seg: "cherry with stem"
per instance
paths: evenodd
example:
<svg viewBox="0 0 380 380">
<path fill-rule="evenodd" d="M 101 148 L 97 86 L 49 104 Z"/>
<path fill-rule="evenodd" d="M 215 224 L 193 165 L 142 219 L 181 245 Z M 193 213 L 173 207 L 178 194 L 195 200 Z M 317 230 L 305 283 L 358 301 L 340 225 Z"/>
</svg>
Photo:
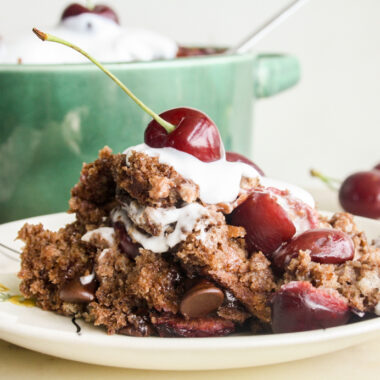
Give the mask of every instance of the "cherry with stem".
<svg viewBox="0 0 380 380">
<path fill-rule="evenodd" d="M 159 115 L 153 111 L 140 100 L 115 76 L 100 63 L 86 52 L 77 46 L 60 38 L 40 31 L 34 27 L 33 31 L 41 40 L 59 43 L 75 50 L 84 56 L 92 62 L 122 88 L 135 103 L 153 118 L 146 129 L 144 137 L 145 143 L 149 146 L 155 148 L 161 148 L 166 147 L 176 149 L 192 155 L 200 160 L 204 162 L 212 162 L 223 158 L 225 153 L 218 129 L 213 121 L 205 114 L 198 110 L 186 107 L 175 108 L 167 111 Z"/>
<path fill-rule="evenodd" d="M 338 191 L 339 195 L 339 202 L 344 210 L 353 214 L 376 219 L 380 219 L 380 171 L 376 165 L 372 170 L 353 173 L 342 182 L 332 178 L 323 175 L 315 170 L 311 170 L 311 175 L 320 179 L 332 189 Z"/>
</svg>

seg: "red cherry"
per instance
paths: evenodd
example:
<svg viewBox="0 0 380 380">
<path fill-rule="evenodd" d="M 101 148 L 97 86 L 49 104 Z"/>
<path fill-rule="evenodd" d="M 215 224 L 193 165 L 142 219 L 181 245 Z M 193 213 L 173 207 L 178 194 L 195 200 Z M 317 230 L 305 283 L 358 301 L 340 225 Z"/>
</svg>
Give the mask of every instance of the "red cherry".
<svg viewBox="0 0 380 380">
<path fill-rule="evenodd" d="M 229 217 L 229 221 L 232 225 L 243 226 L 247 233 L 246 237 L 247 247 L 249 251 L 258 250 L 262 251 L 265 255 L 274 251 L 283 243 L 291 239 L 295 233 L 296 229 L 293 223 L 290 219 L 287 213 L 277 202 L 275 197 L 266 192 L 254 192 L 248 199 L 234 210 Z"/>
<path fill-rule="evenodd" d="M 291 260 L 293 258 L 297 256 L 300 250 L 304 251 L 308 250 L 313 261 L 325 264 L 339 264 L 348 260 L 352 260 L 354 256 L 354 247 L 352 239 L 348 235 L 341 231 L 335 229 L 321 228 L 306 231 L 295 237 L 288 243 L 273 254 L 272 260 L 277 267 L 283 269 Z"/>
<path fill-rule="evenodd" d="M 223 146 L 218 129 L 214 123 L 207 115 L 196 109 L 182 107 L 166 111 L 159 115 L 163 119 L 176 127 L 170 134 L 159 124 L 154 119 L 149 123 L 145 131 L 144 141 L 149 146 L 154 148 L 171 147 L 190 154 L 205 162 L 210 162 L 218 160 L 223 157 Z"/>
<path fill-rule="evenodd" d="M 370 171 L 366 171 L 355 173 L 346 178 L 342 184 L 339 191 L 339 200 L 343 208 L 347 211 L 353 214 L 377 219 L 380 218 L 380 170 L 372 170 Z"/>
<path fill-rule="evenodd" d="M 114 223 L 114 228 L 115 232 L 118 237 L 119 241 L 119 248 L 122 252 L 126 254 L 128 258 L 133 259 L 134 259 L 139 255 L 139 251 L 140 245 L 134 243 L 126 231 L 125 227 L 123 223 L 118 221 Z"/>
<path fill-rule="evenodd" d="M 338 326 L 347 323 L 350 316 L 348 304 L 346 300 L 340 296 L 338 292 L 332 289 L 315 288 L 309 282 L 291 282 L 282 286 L 272 299 L 271 303 L 272 309 L 272 328 L 274 333 L 282 333 L 304 331 Z"/>
<path fill-rule="evenodd" d="M 292 221 L 296 228 L 297 235 L 311 229 L 317 228 L 319 224 L 319 216 L 317 211 L 304 202 L 297 198 L 293 197 L 291 193 L 287 190 L 281 190 L 276 188 L 270 187 L 265 190 L 268 191 L 272 194 L 279 200 L 281 205 L 285 206 L 288 216 Z"/>
<path fill-rule="evenodd" d="M 85 13 L 90 13 L 99 15 L 107 18 L 112 20 L 116 23 L 119 24 L 118 16 L 116 14 L 111 8 L 105 5 L 96 5 L 92 10 L 80 4 L 76 3 L 73 3 L 66 7 L 61 16 L 61 21 L 69 17 L 76 16 Z"/>
<path fill-rule="evenodd" d="M 250 160 L 244 156 L 238 153 L 232 152 L 226 152 L 226 160 L 232 162 L 242 162 L 247 164 L 253 167 L 261 176 L 265 176 L 265 175 L 261 168 Z"/>
</svg>

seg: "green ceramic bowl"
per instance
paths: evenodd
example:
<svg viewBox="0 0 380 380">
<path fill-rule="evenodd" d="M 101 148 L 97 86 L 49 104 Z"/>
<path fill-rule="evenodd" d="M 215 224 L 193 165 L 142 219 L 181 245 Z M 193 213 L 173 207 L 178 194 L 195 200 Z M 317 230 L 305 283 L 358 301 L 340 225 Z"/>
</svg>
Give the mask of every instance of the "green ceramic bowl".
<svg viewBox="0 0 380 380">
<path fill-rule="evenodd" d="M 108 145 L 117 153 L 128 147 L 142 142 L 144 129 L 150 119 L 119 87 L 92 64 L 70 65 L 0 65 L 0 222 L 67 210 L 71 187 L 77 182 L 82 163 L 94 160 L 102 147 Z M 227 149 L 250 155 L 253 136 L 252 121 L 253 103 L 256 98 L 270 96 L 294 85 L 299 80 L 299 63 L 294 57 L 285 55 L 245 55 L 220 55 L 177 59 L 168 61 L 114 64 L 108 66 L 130 89 L 150 107 L 158 113 L 174 107 L 185 106 L 197 108 L 208 114 L 217 123 Z"/>
</svg>

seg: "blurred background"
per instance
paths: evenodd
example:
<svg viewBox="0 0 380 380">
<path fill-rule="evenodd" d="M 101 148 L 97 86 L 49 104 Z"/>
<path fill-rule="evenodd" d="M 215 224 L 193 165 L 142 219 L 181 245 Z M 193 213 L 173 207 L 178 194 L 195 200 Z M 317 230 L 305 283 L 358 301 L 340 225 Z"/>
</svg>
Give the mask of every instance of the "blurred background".
<svg viewBox="0 0 380 380">
<path fill-rule="evenodd" d="M 257 102 L 255 112 L 254 159 L 270 176 L 288 180 L 309 187 L 324 187 L 317 180 L 310 178 L 308 171 L 312 166 L 330 175 L 341 178 L 354 171 L 369 168 L 379 161 L 380 117 L 379 105 L 380 83 L 378 79 L 380 72 L 380 35 L 379 30 L 380 2 L 375 0 L 310 0 L 307 4 L 257 45 L 257 52 L 284 52 L 296 55 L 300 59 L 302 70 L 302 80 L 296 87 L 280 95 Z M 236 44 L 262 22 L 290 2 L 286 0 L 194 0 L 190 1 L 166 0 L 141 0 L 137 1 L 103 0 L 117 11 L 122 25 L 145 27 L 165 34 L 182 44 L 220 45 L 224 46 Z M 4 36 L 37 26 L 50 26 L 56 24 L 64 7 L 71 2 L 64 0 L 6 1 L 0 14 L 0 34 Z"/>
</svg>

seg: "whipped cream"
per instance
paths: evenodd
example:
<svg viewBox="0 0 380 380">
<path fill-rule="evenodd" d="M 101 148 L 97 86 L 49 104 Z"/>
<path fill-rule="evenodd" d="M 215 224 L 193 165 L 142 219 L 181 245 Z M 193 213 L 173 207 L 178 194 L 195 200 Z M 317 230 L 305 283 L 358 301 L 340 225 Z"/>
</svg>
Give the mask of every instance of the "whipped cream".
<svg viewBox="0 0 380 380">
<path fill-rule="evenodd" d="M 194 156 L 170 147 L 158 148 L 152 148 L 145 144 L 141 144 L 136 146 L 131 147 L 124 151 L 127 156 L 127 166 L 129 157 L 132 151 L 142 152 L 152 157 L 158 157 L 159 163 L 170 165 L 181 175 L 185 178 L 191 180 L 199 186 L 200 198 L 204 203 L 211 204 L 215 204 L 227 202 L 233 202 L 237 197 L 240 191 L 240 185 L 242 177 L 255 178 L 259 178 L 262 185 L 266 187 L 274 187 L 283 190 L 288 190 L 292 196 L 301 200 L 314 209 L 315 203 L 313 197 L 306 191 L 296 186 L 277 180 L 261 176 L 254 168 L 247 164 L 240 162 L 230 162 L 223 158 L 219 160 L 211 162 L 203 162 Z"/>
<path fill-rule="evenodd" d="M 95 276 L 94 272 L 93 272 L 90 274 L 85 276 L 81 276 L 80 279 L 80 283 L 84 286 L 91 283 L 94 280 Z"/>
<path fill-rule="evenodd" d="M 172 207 L 166 208 L 157 208 L 154 215 L 151 216 L 162 224 L 163 228 L 161 234 L 157 236 L 152 236 L 143 232 L 134 225 L 128 215 L 128 211 L 122 207 L 113 210 L 111 217 L 113 222 L 121 221 L 124 225 L 128 234 L 137 242 L 141 244 L 146 249 L 158 253 L 166 252 L 173 247 L 182 241 L 184 241 L 189 234 L 195 231 L 202 231 L 205 227 L 207 222 L 202 222 L 202 217 L 208 215 L 208 209 L 198 203 L 191 203 L 179 208 Z"/>
<path fill-rule="evenodd" d="M 69 41 L 81 47 L 101 62 L 114 62 L 147 61 L 159 59 L 170 59 L 175 57 L 178 49 L 177 45 L 173 40 L 154 32 L 136 28 L 122 27 L 111 20 L 96 14 L 84 13 L 80 15 L 69 17 L 59 23 L 58 27 L 43 29 L 44 31 Z M 26 34 L 0 40 L 0 63 L 14 64 L 18 63 L 37 64 L 56 64 L 89 62 L 86 58 L 63 46 L 51 43 L 48 48 L 31 31 Z"/>
<path fill-rule="evenodd" d="M 103 240 L 107 242 L 110 247 L 114 244 L 114 229 L 111 227 L 101 227 L 96 229 L 89 231 L 82 236 L 81 240 L 86 242 L 90 242 L 92 238 L 96 236 L 97 235 Z"/>
<path fill-rule="evenodd" d="M 237 162 L 229 162 L 223 159 L 207 163 L 200 160 L 194 156 L 170 147 L 160 148 L 152 148 L 145 144 L 141 144 L 136 146 L 129 148 L 124 152 L 127 156 L 127 166 L 129 154 L 133 151 L 141 152 L 153 157 L 158 157 L 160 163 L 170 165 L 181 175 L 185 178 L 191 180 L 199 186 L 200 198 L 204 203 L 211 204 L 215 204 L 223 202 L 231 202 L 235 200 L 240 191 L 240 183 L 243 176 L 248 177 L 256 177 L 260 176 L 258 172 L 249 165 Z"/>
</svg>

